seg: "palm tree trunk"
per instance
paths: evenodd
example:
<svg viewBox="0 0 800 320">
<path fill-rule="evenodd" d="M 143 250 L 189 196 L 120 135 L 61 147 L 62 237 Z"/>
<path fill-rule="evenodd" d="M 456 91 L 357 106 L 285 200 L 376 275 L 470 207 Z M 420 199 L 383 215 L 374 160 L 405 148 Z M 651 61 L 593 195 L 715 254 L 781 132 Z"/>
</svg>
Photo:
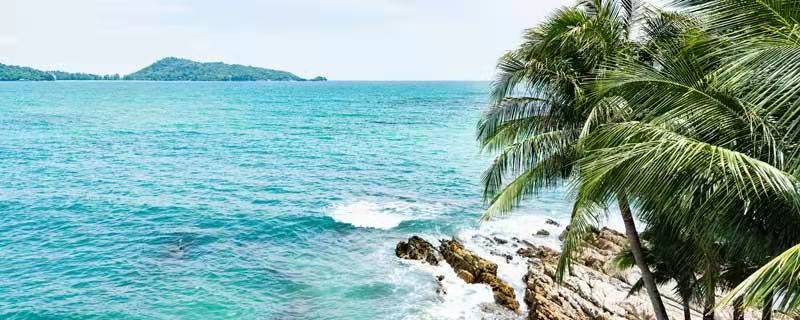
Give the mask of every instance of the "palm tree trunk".
<svg viewBox="0 0 800 320">
<path fill-rule="evenodd" d="M 714 308 L 714 304 L 706 304 L 705 308 L 704 306 L 703 316 L 703 320 L 714 320 L 715 318 L 715 313 L 713 309 Z"/>
<path fill-rule="evenodd" d="M 684 316 L 684 320 L 691 320 L 691 309 L 690 302 L 689 298 L 682 298 L 683 310 Z"/>
<path fill-rule="evenodd" d="M 762 320 L 771 320 L 772 318 L 773 297 L 774 296 L 770 295 L 765 299 L 764 304 L 762 311 Z"/>
<path fill-rule="evenodd" d="M 642 250 L 641 243 L 635 224 L 630 206 L 625 195 L 619 193 L 618 198 L 618 202 L 625 228 L 631 251 L 634 257 L 636 264 L 640 270 L 642 280 L 652 304 L 655 315 L 657 320 L 669 320 L 662 300 L 652 274 L 646 263 Z"/>
<path fill-rule="evenodd" d="M 704 308 L 703 316 L 703 320 L 715 320 L 715 313 L 714 309 L 716 304 L 716 296 L 714 290 L 715 286 L 711 286 L 710 293 L 706 293 Z"/>
<path fill-rule="evenodd" d="M 733 320 L 745 320 L 744 316 L 743 299 L 744 298 L 740 297 L 736 299 L 735 298 L 733 305 L 734 310 L 733 311 Z"/>
</svg>

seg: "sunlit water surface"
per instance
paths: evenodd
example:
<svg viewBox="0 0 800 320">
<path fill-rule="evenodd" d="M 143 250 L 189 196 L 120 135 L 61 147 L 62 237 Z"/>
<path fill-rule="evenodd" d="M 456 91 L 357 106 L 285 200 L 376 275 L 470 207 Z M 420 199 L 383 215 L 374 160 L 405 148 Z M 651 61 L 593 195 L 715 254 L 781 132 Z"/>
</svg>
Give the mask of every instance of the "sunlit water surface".
<svg viewBox="0 0 800 320">
<path fill-rule="evenodd" d="M 0 83 L 0 318 L 39 319 L 368 319 L 471 318 L 470 302 L 492 299 L 481 287 L 452 288 L 449 299 L 437 298 L 431 269 L 394 258 L 394 244 L 415 233 L 433 239 L 487 229 L 532 232 L 536 226 L 523 224 L 526 213 L 479 228 L 477 219 L 481 211 L 480 174 L 490 158 L 480 154 L 474 139 L 476 122 L 487 103 L 488 82 L 171 83 L 157 82 Z M 529 207 L 526 215 L 564 217 L 569 208 L 560 192 L 545 193 Z"/>
</svg>

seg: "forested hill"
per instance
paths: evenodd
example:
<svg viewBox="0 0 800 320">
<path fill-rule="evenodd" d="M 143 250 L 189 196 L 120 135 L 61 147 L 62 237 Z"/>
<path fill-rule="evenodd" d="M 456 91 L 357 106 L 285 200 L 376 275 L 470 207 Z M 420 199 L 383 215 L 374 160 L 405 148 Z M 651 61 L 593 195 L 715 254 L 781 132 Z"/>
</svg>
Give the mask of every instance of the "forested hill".
<svg viewBox="0 0 800 320">
<path fill-rule="evenodd" d="M 138 80 L 161 81 L 327 81 L 325 77 L 320 76 L 307 80 L 289 72 L 235 64 L 227 64 L 220 62 L 203 63 L 185 59 L 171 57 L 159 60 L 151 65 L 131 74 L 121 77 L 117 74 L 111 75 L 99 75 L 83 73 L 73 73 L 58 71 L 43 71 L 28 67 L 16 66 L 0 64 L 0 81 L 43 81 L 66 80 Z"/>
<path fill-rule="evenodd" d="M 125 80 L 181 81 L 304 81 L 306 80 L 289 72 L 235 64 L 227 64 L 220 62 L 203 63 L 190 60 L 170 57 L 162 59 L 147 67 L 124 77 Z"/>
<path fill-rule="evenodd" d="M 121 77 L 118 75 L 100 75 L 81 73 L 72 73 L 60 71 L 43 71 L 27 67 L 16 66 L 0 64 L 0 81 L 42 81 L 65 80 L 117 80 Z"/>
</svg>

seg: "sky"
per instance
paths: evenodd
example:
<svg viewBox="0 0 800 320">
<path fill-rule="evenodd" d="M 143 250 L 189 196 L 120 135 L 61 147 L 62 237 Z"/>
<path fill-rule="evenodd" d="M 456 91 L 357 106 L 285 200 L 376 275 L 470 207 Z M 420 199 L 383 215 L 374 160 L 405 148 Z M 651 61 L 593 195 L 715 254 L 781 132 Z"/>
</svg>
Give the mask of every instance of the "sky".
<svg viewBox="0 0 800 320">
<path fill-rule="evenodd" d="M 573 0 L 226 0 L 0 0 L 0 63 L 29 66 L 40 69 L 103 74 L 129 74 L 163 57 L 172 56 L 207 62 L 221 61 L 290 71 L 303 77 L 322 75 L 334 80 L 488 80 L 492 78 L 497 57 L 519 44 L 523 30 L 537 24 L 559 7 L 572 4 Z"/>
</svg>

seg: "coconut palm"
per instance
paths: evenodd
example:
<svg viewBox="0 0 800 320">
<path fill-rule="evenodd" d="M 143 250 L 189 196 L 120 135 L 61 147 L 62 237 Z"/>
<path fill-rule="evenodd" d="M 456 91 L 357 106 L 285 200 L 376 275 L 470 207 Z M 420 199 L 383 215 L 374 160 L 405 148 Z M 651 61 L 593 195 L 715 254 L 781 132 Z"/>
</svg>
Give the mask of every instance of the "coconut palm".
<svg viewBox="0 0 800 320">
<path fill-rule="evenodd" d="M 728 304 L 740 298 L 744 306 L 756 306 L 761 305 L 766 301 L 771 301 L 777 292 L 780 297 L 775 304 L 777 309 L 792 312 L 800 311 L 800 244 L 783 253 L 766 264 L 750 276 L 734 289 L 723 299 L 722 304 Z"/>
<path fill-rule="evenodd" d="M 683 226 L 687 231 L 717 235 L 727 245 L 740 244 L 746 255 L 771 257 L 799 241 L 796 230 L 798 210 L 796 178 L 800 161 L 797 156 L 800 91 L 799 7 L 797 1 L 692 1 L 691 8 L 708 22 L 708 26 L 644 49 L 652 61 L 632 59 L 618 62 L 598 80 L 598 92 L 612 92 L 626 100 L 634 113 L 643 116 L 635 121 L 603 125 L 584 140 L 584 155 L 580 161 L 581 181 L 579 194 L 588 203 L 610 198 L 619 193 L 629 194 L 637 204 L 645 221 L 664 219 Z M 763 304 L 767 315 L 771 312 L 772 297 L 780 297 L 778 305 L 784 308 L 797 308 L 791 290 L 797 286 L 798 268 L 794 248 L 777 258 L 734 291 L 745 305 Z M 788 225 L 795 230 L 782 230 Z"/>
<path fill-rule="evenodd" d="M 493 85 L 492 96 L 494 106 L 483 115 L 478 128 L 478 138 L 483 148 L 498 155 L 483 175 L 484 196 L 490 204 L 483 218 L 508 213 L 525 199 L 546 188 L 555 187 L 580 175 L 575 165 L 582 156 L 580 140 L 600 124 L 625 120 L 630 111 L 625 101 L 612 96 L 604 97 L 594 94 L 592 83 L 606 63 L 620 56 L 634 56 L 636 51 L 632 41 L 632 28 L 636 23 L 642 10 L 638 3 L 630 0 L 614 1 L 593 0 L 579 2 L 578 6 L 562 9 L 540 26 L 526 32 L 524 45 L 504 55 L 498 63 L 499 75 Z M 615 196 L 625 224 L 632 252 L 642 275 L 644 285 L 652 302 L 657 319 L 666 319 L 666 313 L 657 286 L 644 260 L 632 213 L 625 194 L 620 193 Z M 562 261 L 559 268 L 559 279 L 567 272 L 569 260 L 580 244 L 580 239 L 597 221 L 598 215 L 572 214 L 582 219 L 573 219 L 563 250 Z M 576 204 L 576 210 L 596 209 L 603 206 L 607 201 Z"/>
<path fill-rule="evenodd" d="M 694 269 L 695 265 L 690 257 L 692 253 L 698 252 L 689 241 L 679 238 L 675 232 L 666 228 L 661 227 L 655 229 L 651 228 L 641 233 L 641 237 L 648 244 L 643 249 L 645 259 L 652 270 L 655 281 L 660 285 L 673 284 L 675 293 L 681 298 L 685 320 L 691 320 L 691 303 L 696 294 L 695 286 L 698 282 L 697 275 L 699 271 Z M 612 262 L 618 268 L 624 270 L 636 267 L 635 258 L 628 247 L 625 251 L 619 253 Z M 643 290 L 643 282 L 641 278 L 635 282 L 630 290 L 629 295 Z"/>
<path fill-rule="evenodd" d="M 725 50 L 729 57 L 722 73 L 731 88 L 745 93 L 746 98 L 757 104 L 775 118 L 775 122 L 782 127 L 783 134 L 779 137 L 787 148 L 787 170 L 794 175 L 800 174 L 800 158 L 797 146 L 800 139 L 800 57 L 800 3 L 794 0 L 747 1 L 712 0 L 708 1 L 683 3 L 691 10 L 707 18 L 711 30 L 724 34 L 740 45 L 734 50 Z M 729 303 L 738 299 L 748 306 L 768 305 L 777 291 L 779 299 L 777 305 L 784 310 L 800 310 L 800 286 L 797 281 L 800 276 L 800 249 L 798 245 L 777 256 L 735 289 L 722 301 Z"/>
<path fill-rule="evenodd" d="M 707 307 L 712 305 L 717 284 L 732 286 L 738 281 L 724 278 L 735 260 L 765 266 L 735 288 L 723 303 L 736 302 L 739 315 L 744 307 L 762 305 L 768 318 L 774 305 L 785 311 L 800 310 L 798 287 L 800 204 L 796 178 L 800 171 L 800 4 L 795 0 L 676 0 L 703 21 L 702 26 L 680 16 L 661 14 L 647 18 L 644 41 L 632 41 L 633 6 L 627 0 L 614 4 L 584 0 L 579 8 L 562 10 L 546 24 L 528 32 L 525 45 L 500 59 L 500 75 L 492 93 L 496 106 L 486 113 L 479 127 L 479 139 L 484 147 L 499 154 L 484 176 L 484 193 L 491 204 L 485 216 L 507 212 L 539 190 L 570 180 L 576 191 L 571 227 L 565 239 L 560 274 L 607 203 L 618 203 L 631 245 L 631 253 L 640 268 L 657 316 L 661 318 L 655 280 L 647 267 L 633 221 L 632 207 L 651 228 L 668 225 L 693 236 L 702 254 L 714 253 L 714 258 L 690 262 L 704 268 L 699 279 Z M 738 248 L 732 256 L 723 248 Z"/>
</svg>

